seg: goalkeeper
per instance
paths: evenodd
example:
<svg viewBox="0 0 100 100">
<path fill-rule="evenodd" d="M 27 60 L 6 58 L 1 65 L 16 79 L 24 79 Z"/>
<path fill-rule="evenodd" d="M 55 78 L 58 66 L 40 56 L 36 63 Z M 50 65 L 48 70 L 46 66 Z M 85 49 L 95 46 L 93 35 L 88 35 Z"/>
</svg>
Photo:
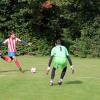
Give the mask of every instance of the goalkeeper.
<svg viewBox="0 0 100 100">
<path fill-rule="evenodd" d="M 53 63 L 53 67 L 51 72 L 51 76 L 50 85 L 52 86 L 54 84 L 54 80 L 55 74 L 56 69 L 61 68 L 62 70 L 60 78 L 58 82 L 59 85 L 61 85 L 64 77 L 66 73 L 67 67 L 67 58 L 71 67 L 72 73 L 74 73 L 74 68 L 70 57 L 68 51 L 66 47 L 61 45 L 61 41 L 59 40 L 57 40 L 55 44 L 56 45 L 51 51 L 51 56 L 49 61 L 48 66 L 46 73 L 48 74 L 50 70 L 51 63 Z"/>
</svg>

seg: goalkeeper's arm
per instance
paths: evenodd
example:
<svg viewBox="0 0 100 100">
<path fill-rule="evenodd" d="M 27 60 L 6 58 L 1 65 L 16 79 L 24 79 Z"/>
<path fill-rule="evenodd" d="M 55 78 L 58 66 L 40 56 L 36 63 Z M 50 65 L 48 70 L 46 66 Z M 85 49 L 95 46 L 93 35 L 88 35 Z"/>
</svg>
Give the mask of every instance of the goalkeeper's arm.
<svg viewBox="0 0 100 100">
<path fill-rule="evenodd" d="M 50 67 L 52 62 L 53 56 L 51 56 L 48 63 L 48 67 Z"/>
<path fill-rule="evenodd" d="M 67 58 L 69 62 L 70 66 L 72 66 L 72 64 L 73 66 L 72 61 L 69 55 L 68 54 Z"/>
<path fill-rule="evenodd" d="M 51 56 L 48 63 L 48 67 L 46 71 L 46 74 L 48 74 L 50 70 L 50 67 L 52 62 L 53 56 Z"/>
<path fill-rule="evenodd" d="M 69 62 L 71 70 L 72 70 L 72 73 L 74 73 L 74 67 L 71 59 L 69 55 L 68 54 L 67 58 Z"/>
</svg>

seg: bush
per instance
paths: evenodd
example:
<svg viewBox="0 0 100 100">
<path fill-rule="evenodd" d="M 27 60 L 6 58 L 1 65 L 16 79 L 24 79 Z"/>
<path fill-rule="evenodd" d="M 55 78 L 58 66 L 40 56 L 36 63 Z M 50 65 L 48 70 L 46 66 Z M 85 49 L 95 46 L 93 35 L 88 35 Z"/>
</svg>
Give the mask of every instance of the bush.
<svg viewBox="0 0 100 100">
<path fill-rule="evenodd" d="M 77 41 L 73 44 L 75 45 L 70 46 L 70 51 L 73 55 L 78 56 L 83 58 L 87 57 L 88 51 L 88 49 L 87 42 L 82 40 L 82 39 L 78 40 L 75 40 Z"/>
</svg>

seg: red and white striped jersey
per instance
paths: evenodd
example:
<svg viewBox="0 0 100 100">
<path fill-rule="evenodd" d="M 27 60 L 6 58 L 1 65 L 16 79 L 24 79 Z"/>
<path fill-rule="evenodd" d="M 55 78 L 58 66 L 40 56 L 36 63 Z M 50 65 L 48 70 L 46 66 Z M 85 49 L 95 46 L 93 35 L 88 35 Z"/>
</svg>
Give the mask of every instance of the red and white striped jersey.
<svg viewBox="0 0 100 100">
<path fill-rule="evenodd" d="M 13 38 L 15 39 L 11 38 L 7 38 L 9 39 L 6 39 L 3 43 L 8 45 L 8 52 L 16 52 L 16 44 L 17 42 L 21 42 L 22 41 L 18 38 Z"/>
</svg>

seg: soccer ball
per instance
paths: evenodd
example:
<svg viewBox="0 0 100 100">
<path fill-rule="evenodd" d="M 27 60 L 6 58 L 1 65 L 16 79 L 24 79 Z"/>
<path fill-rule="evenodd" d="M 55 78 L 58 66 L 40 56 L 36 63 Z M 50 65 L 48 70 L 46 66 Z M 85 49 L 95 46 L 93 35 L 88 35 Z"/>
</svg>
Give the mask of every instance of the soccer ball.
<svg viewBox="0 0 100 100">
<path fill-rule="evenodd" d="M 31 73 L 34 73 L 32 74 L 36 73 L 36 68 L 34 67 L 31 68 Z"/>
</svg>

